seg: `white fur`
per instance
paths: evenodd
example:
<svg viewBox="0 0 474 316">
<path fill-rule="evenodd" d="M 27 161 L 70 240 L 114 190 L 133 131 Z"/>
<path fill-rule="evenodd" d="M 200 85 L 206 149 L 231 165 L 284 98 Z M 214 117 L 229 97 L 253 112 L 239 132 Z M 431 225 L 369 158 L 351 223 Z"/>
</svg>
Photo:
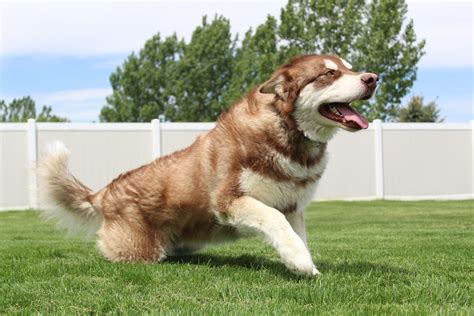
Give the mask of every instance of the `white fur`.
<svg viewBox="0 0 474 316">
<path fill-rule="evenodd" d="M 320 104 L 334 102 L 344 102 L 348 103 L 354 100 L 360 99 L 367 91 L 367 90 L 361 79 L 361 75 L 344 74 L 330 85 L 327 86 L 319 90 L 316 89 L 315 85 L 307 85 L 302 92 L 305 97 L 300 100 L 306 106 L 319 106 Z"/>
<path fill-rule="evenodd" d="M 95 211 L 91 204 L 86 201 L 80 204 L 77 210 L 72 210 L 65 207 L 59 203 L 54 198 L 54 192 L 61 189 L 61 183 L 72 181 L 72 177 L 68 170 L 68 161 L 70 153 L 63 143 L 57 141 L 47 145 L 38 166 L 37 170 L 39 189 L 39 205 L 42 212 L 42 216 L 46 219 L 51 219 L 57 222 L 58 227 L 66 230 L 71 233 L 80 233 L 90 237 L 99 229 L 102 222 L 102 217 L 100 213 Z"/>
<path fill-rule="evenodd" d="M 344 66 L 348 69 L 352 69 L 352 65 L 345 60 L 341 58 L 340 59 Z"/>
<path fill-rule="evenodd" d="M 277 210 L 266 205 L 251 197 L 245 196 L 234 201 L 232 212 L 232 217 L 227 221 L 232 225 L 238 227 L 243 227 L 247 229 L 251 229 L 263 235 L 277 251 L 282 259 L 282 261 L 289 269 L 301 274 L 308 275 L 315 275 L 320 273 L 314 265 L 310 254 L 304 243 L 293 230 L 283 214 Z"/>
<path fill-rule="evenodd" d="M 332 61 L 328 59 L 324 59 L 325 67 L 329 69 L 336 70 L 338 70 L 338 68 L 337 64 Z"/>
<path fill-rule="evenodd" d="M 295 204 L 303 208 L 310 202 L 314 194 L 316 187 L 318 181 L 302 186 L 296 184 L 288 181 L 277 181 L 268 177 L 252 171 L 248 169 L 244 169 L 241 174 L 240 179 L 240 187 L 247 195 L 255 198 L 269 206 L 279 209 L 284 209 L 290 205 Z M 324 164 L 326 162 L 320 162 Z"/>
</svg>

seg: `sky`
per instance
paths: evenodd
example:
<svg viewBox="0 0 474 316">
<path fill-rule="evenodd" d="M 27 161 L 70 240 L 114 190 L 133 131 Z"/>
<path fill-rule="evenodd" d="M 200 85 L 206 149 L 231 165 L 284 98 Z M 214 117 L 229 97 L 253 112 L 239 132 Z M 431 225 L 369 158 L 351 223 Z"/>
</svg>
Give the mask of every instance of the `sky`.
<svg viewBox="0 0 474 316">
<path fill-rule="evenodd" d="M 277 0 L 205 1 L 93 1 L 87 0 L 70 2 L 62 1 L 41 1 L 1 0 L 0 8 L 0 98 L 7 101 L 29 95 L 36 101 L 38 108 L 44 104 L 52 105 L 54 113 L 68 118 L 74 122 L 98 121 L 98 115 L 105 102 L 105 96 L 112 94 L 108 76 L 119 66 L 132 51 L 138 52 L 147 39 L 158 32 L 164 37 L 174 32 L 188 40 L 193 30 L 201 21 L 203 15 L 213 16 L 218 13 L 230 19 L 233 33 L 244 34 L 249 28 L 261 24 L 268 14 L 278 16 L 286 1 Z M 418 38 L 426 40 L 425 55 L 419 63 L 418 77 L 409 95 L 404 100 L 405 104 L 411 95 L 423 95 L 426 101 L 435 100 L 441 109 L 441 113 L 447 122 L 466 122 L 474 119 L 474 108 L 473 1 L 419 1 L 408 1 L 408 17 L 414 20 L 415 30 Z"/>
</svg>

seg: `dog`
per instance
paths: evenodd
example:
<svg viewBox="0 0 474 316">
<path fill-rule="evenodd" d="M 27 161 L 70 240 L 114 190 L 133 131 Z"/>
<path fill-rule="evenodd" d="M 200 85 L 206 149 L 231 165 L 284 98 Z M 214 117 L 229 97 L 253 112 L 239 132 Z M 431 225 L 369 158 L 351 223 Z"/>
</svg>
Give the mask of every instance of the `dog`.
<svg viewBox="0 0 474 316">
<path fill-rule="evenodd" d="M 122 174 L 95 194 L 68 172 L 68 151 L 60 142 L 51 145 L 39 163 L 37 172 L 40 190 L 40 204 L 46 217 L 55 219 L 60 226 L 70 230 L 81 229 L 98 234 L 97 246 L 106 259 L 113 261 L 129 261 L 160 262 L 168 256 L 192 253 L 209 244 L 234 240 L 252 233 L 263 235 L 275 249 L 286 267 L 297 274 L 312 276 L 319 274 L 307 245 L 303 211 L 312 198 L 327 163 L 326 144 L 340 128 L 353 132 L 367 128 L 369 122 L 350 105 L 352 101 L 369 99 L 374 93 L 379 78 L 375 73 L 355 73 L 348 62 L 334 55 L 307 55 L 294 58 L 274 72 L 269 80 L 255 88 L 221 115 L 213 129 L 197 138 L 190 147 L 155 160 L 148 164 Z"/>
</svg>

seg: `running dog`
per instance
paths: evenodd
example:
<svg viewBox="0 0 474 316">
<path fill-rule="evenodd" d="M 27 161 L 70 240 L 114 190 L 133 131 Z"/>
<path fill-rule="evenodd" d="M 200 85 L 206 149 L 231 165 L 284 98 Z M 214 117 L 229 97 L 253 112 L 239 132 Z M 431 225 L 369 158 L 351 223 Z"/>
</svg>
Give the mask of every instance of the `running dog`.
<svg viewBox="0 0 474 316">
<path fill-rule="evenodd" d="M 68 150 L 60 143 L 51 144 L 37 167 L 40 189 L 40 205 L 47 217 L 57 220 L 62 227 L 70 229 L 83 228 L 98 235 L 97 247 L 105 257 L 112 261 L 130 261 L 159 262 L 170 256 L 194 252 L 209 244 L 237 239 L 251 232 L 263 235 L 276 250 L 287 268 L 301 275 L 319 275 L 307 246 L 303 211 L 312 198 L 327 163 L 326 144 L 340 128 L 350 131 L 357 131 L 368 127 L 368 121 L 349 105 L 352 101 L 369 99 L 374 93 L 378 79 L 377 74 L 353 72 L 349 63 L 334 55 L 307 55 L 292 59 L 275 71 L 269 80 L 255 88 L 221 115 L 214 129 L 198 137 L 190 147 L 153 161 L 146 165 L 120 175 L 104 188 L 94 193 L 68 172 Z"/>
</svg>

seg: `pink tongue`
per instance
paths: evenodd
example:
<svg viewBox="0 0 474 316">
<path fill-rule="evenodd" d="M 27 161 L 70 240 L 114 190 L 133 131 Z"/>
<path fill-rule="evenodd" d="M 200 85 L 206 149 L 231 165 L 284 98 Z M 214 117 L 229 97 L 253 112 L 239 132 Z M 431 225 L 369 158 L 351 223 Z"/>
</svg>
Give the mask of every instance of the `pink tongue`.
<svg viewBox="0 0 474 316">
<path fill-rule="evenodd" d="M 362 116 L 356 111 L 350 107 L 345 105 L 340 105 L 342 106 L 338 106 L 338 110 L 343 114 L 344 118 L 346 121 L 350 121 L 356 123 L 361 129 L 365 129 L 368 128 L 368 122 L 366 118 Z"/>
</svg>

